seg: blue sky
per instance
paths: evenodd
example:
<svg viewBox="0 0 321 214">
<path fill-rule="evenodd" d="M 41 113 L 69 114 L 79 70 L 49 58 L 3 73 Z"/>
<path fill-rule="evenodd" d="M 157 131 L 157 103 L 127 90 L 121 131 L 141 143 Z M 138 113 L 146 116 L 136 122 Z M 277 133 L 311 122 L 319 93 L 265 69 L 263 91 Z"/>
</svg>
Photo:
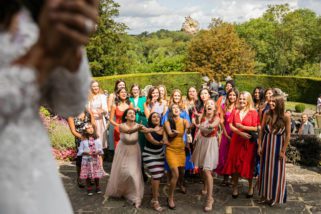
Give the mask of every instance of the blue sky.
<svg viewBox="0 0 321 214">
<path fill-rule="evenodd" d="M 190 15 L 193 18 L 200 22 L 201 28 L 206 28 L 210 22 L 211 18 L 221 18 L 226 21 L 233 22 L 242 22 L 261 16 L 269 4 L 281 4 L 288 3 L 292 9 L 305 8 L 311 9 L 321 16 L 321 0 L 223 0 L 143 0 L 114 0 L 120 4 L 120 15 L 116 20 L 126 24 L 131 29 L 127 31 L 131 34 L 138 34 L 144 31 L 152 32 L 161 29 L 176 30 L 180 30 L 185 17 Z"/>
</svg>

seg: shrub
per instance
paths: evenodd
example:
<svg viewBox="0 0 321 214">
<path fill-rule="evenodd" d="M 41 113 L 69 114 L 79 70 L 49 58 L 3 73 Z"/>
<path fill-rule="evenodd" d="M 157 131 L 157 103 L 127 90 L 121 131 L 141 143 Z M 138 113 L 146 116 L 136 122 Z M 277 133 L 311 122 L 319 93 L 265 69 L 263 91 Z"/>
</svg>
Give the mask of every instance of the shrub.
<svg viewBox="0 0 321 214">
<path fill-rule="evenodd" d="M 272 87 L 279 88 L 290 96 L 288 96 L 288 101 L 293 101 L 312 104 L 315 104 L 316 100 L 320 93 L 321 78 L 308 78 L 288 76 L 281 76 L 259 75 L 254 75 L 248 74 L 246 75 L 238 74 L 234 76 L 234 78 L 237 86 L 239 90 L 245 90 L 251 92 L 257 86 L 261 86 L 265 88 Z"/>
<path fill-rule="evenodd" d="M 196 72 L 170 72 L 168 73 L 146 73 L 136 74 L 120 75 L 100 77 L 96 77 L 95 80 L 97 80 L 102 88 L 109 91 L 109 92 L 113 92 L 114 86 L 115 81 L 119 79 L 124 79 L 126 82 L 128 90 L 130 86 L 135 83 L 139 84 L 141 87 L 145 87 L 147 85 L 154 85 L 156 86 L 162 84 L 166 86 L 169 92 L 176 88 L 181 90 L 184 95 L 190 86 L 195 86 L 196 88 L 200 88 L 202 83 L 201 74 Z"/>
<path fill-rule="evenodd" d="M 305 135 L 301 136 L 297 136 L 291 139 L 290 144 L 290 145 L 287 150 L 287 154 L 288 160 L 293 163 L 308 166 L 321 166 L 321 140 L 317 137 L 313 135 Z"/>
<path fill-rule="evenodd" d="M 56 159 L 63 160 L 73 160 L 76 156 L 74 137 L 71 133 L 66 121 L 57 117 L 54 118 L 50 117 L 50 113 L 49 112 L 46 108 L 42 107 L 41 107 L 39 111 L 40 117 L 44 125 L 48 132 L 52 147 L 52 152 Z"/>
<path fill-rule="evenodd" d="M 74 137 L 71 133 L 69 128 L 66 124 L 66 123 L 60 120 L 57 120 L 51 119 L 49 129 L 48 128 L 49 135 L 52 145 L 53 148 L 60 150 L 64 150 L 72 148 L 76 147 L 75 146 L 75 142 Z"/>
<path fill-rule="evenodd" d="M 295 111 L 300 113 L 304 112 L 305 108 L 305 105 L 303 104 L 299 104 L 295 105 Z"/>
</svg>

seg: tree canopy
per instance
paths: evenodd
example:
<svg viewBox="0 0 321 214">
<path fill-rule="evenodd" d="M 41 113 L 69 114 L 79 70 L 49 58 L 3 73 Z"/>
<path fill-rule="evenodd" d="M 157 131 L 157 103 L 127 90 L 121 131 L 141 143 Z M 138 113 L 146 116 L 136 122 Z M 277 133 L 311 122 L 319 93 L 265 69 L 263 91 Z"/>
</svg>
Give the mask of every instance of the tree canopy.
<svg viewBox="0 0 321 214">
<path fill-rule="evenodd" d="M 214 20 L 210 25 L 210 30 L 203 30 L 191 40 L 188 50 L 187 67 L 187 71 L 197 71 L 207 76 L 214 77 L 219 80 L 223 77 L 230 75 L 246 73 L 253 73 L 255 63 L 254 58 L 255 54 L 247 44 L 244 39 L 239 38 L 234 26 L 231 24 L 225 23 L 219 20 Z"/>
<path fill-rule="evenodd" d="M 143 32 L 138 35 L 129 35 L 125 32 L 128 28 L 125 24 L 114 21 L 119 13 L 119 5 L 112 0 L 101 0 L 99 9 L 100 17 L 97 32 L 91 37 L 90 42 L 86 47 L 91 68 L 94 76 L 100 76 L 129 73 L 187 71 L 196 71 L 220 78 L 227 75 L 242 73 L 256 73 L 280 75 L 321 76 L 321 17 L 311 10 L 307 9 L 301 9 L 291 10 L 288 4 L 269 6 L 262 16 L 239 24 L 225 22 L 218 18 L 213 19 L 208 28 L 194 35 L 189 35 L 180 31 L 170 31 L 162 29 L 154 33 Z"/>
</svg>

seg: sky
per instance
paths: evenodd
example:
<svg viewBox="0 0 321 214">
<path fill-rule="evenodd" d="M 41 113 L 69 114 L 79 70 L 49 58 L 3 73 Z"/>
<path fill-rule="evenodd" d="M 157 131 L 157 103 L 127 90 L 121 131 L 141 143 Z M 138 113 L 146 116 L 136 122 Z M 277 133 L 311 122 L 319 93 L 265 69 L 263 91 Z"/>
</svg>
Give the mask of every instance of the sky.
<svg viewBox="0 0 321 214">
<path fill-rule="evenodd" d="M 119 9 L 120 15 L 116 19 L 117 21 L 125 23 L 130 28 L 128 31 L 129 34 L 138 34 L 145 31 L 152 32 L 162 29 L 173 30 L 180 30 L 186 16 L 190 16 L 199 22 L 201 28 L 207 28 L 212 18 L 220 18 L 225 21 L 238 23 L 246 21 L 252 18 L 256 18 L 261 16 L 267 8 L 268 5 L 282 4 L 287 3 L 290 5 L 291 9 L 308 8 L 314 11 L 319 15 L 321 15 L 321 0 L 114 0 L 121 5 Z"/>
</svg>

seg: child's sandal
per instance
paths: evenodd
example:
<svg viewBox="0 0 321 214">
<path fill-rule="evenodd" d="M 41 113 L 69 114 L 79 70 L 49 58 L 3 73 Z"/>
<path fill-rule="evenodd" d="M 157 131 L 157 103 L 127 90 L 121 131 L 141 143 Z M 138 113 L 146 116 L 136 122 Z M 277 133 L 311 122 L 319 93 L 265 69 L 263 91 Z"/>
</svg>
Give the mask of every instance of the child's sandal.
<svg viewBox="0 0 321 214">
<path fill-rule="evenodd" d="M 163 209 L 160 205 L 159 201 L 153 200 L 151 200 L 151 204 L 152 208 L 156 211 L 161 212 L 163 211 Z"/>
</svg>

